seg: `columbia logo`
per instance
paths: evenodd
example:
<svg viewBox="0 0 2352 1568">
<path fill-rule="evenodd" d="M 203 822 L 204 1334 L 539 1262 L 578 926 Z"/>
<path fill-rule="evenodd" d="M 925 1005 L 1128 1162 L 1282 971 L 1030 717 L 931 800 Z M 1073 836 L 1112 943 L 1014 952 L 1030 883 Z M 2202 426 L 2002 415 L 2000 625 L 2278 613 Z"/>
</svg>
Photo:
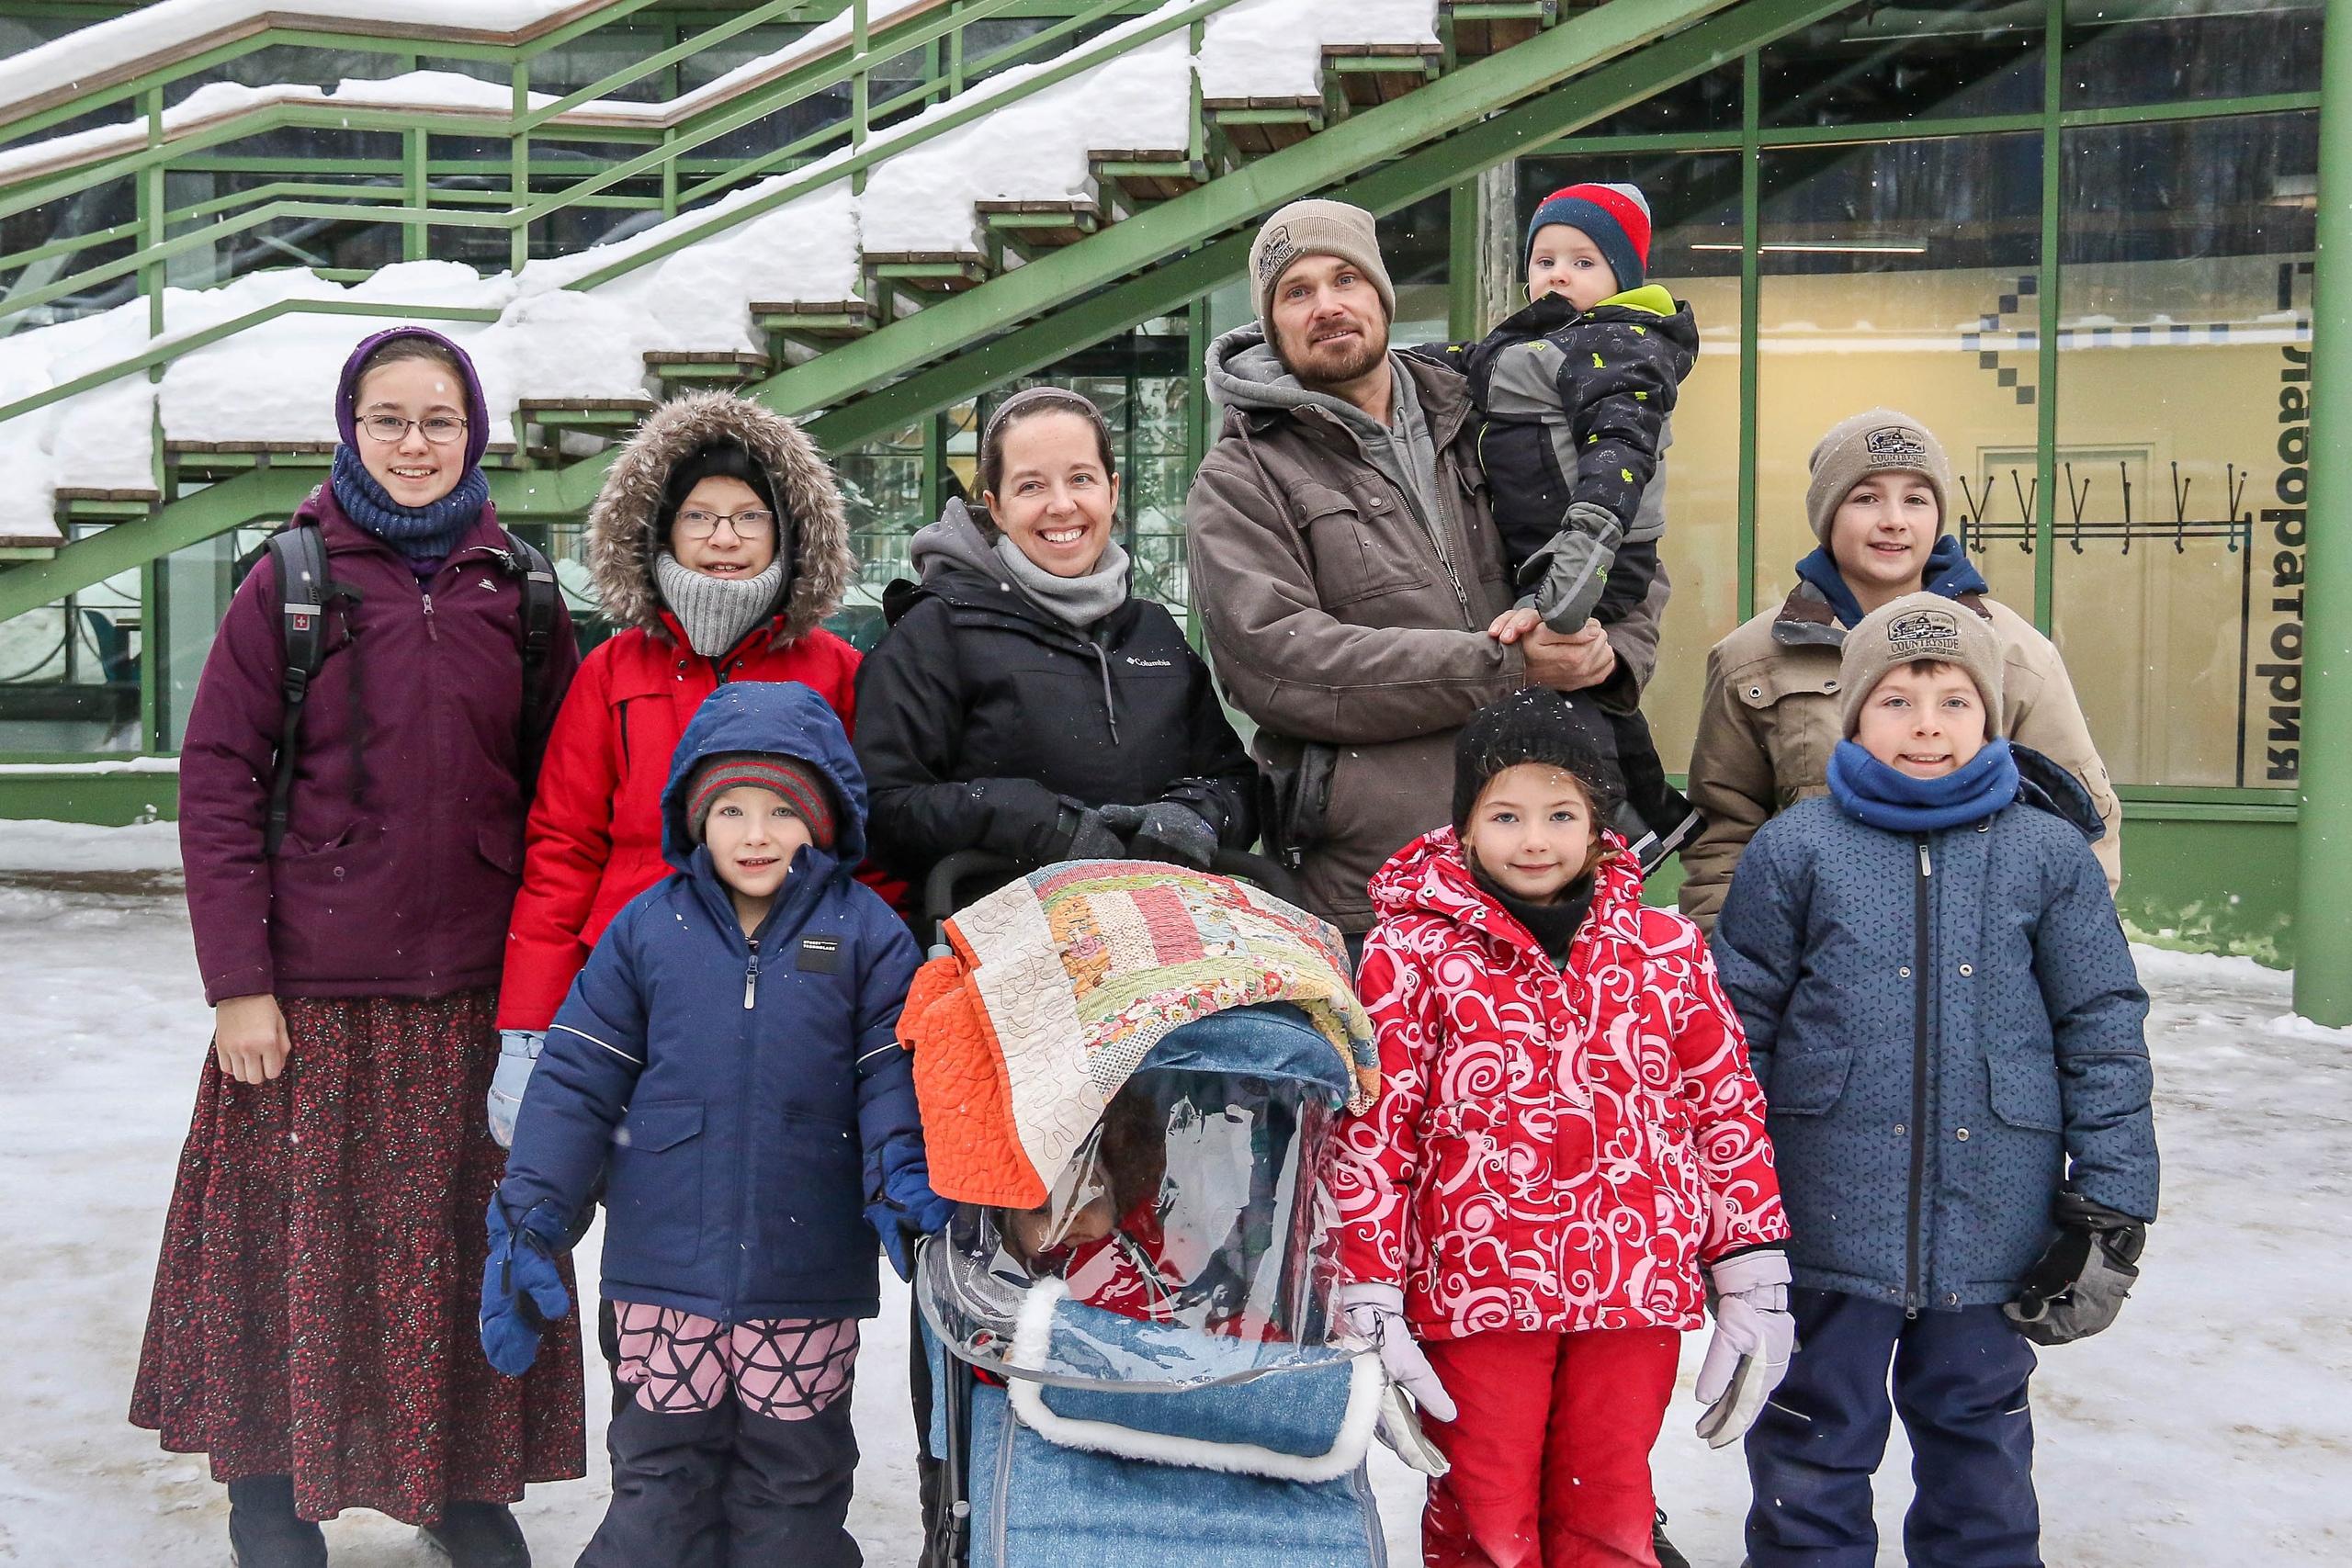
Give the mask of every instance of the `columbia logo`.
<svg viewBox="0 0 2352 1568">
<path fill-rule="evenodd" d="M 1125 661 L 1132 667 L 1148 669 L 1166 669 L 1174 667 L 1171 660 L 1148 660 L 1128 656 Z"/>
</svg>

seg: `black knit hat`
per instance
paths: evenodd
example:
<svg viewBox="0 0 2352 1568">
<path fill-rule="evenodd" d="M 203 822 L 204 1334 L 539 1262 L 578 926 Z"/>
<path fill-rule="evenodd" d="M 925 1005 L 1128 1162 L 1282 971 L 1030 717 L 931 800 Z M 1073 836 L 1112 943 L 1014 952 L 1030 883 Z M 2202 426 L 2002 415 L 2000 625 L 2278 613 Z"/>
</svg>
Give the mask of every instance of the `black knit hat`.
<svg viewBox="0 0 2352 1568">
<path fill-rule="evenodd" d="M 677 512 L 696 484 L 707 478 L 734 479 L 749 486 L 758 496 L 763 506 L 778 516 L 780 540 L 791 521 L 787 510 L 779 504 L 776 490 L 769 474 L 743 446 L 730 440 L 710 443 L 677 461 L 668 477 L 661 510 L 656 519 L 657 536 L 665 537 Z"/>
<path fill-rule="evenodd" d="M 1576 776 L 1592 795 L 1597 818 L 1606 824 L 1623 799 L 1624 787 L 1612 731 L 1592 702 L 1541 687 L 1527 687 L 1476 714 L 1457 735 L 1452 821 L 1458 834 L 1464 830 L 1481 791 L 1497 774 L 1517 764 L 1536 763 L 1556 767 Z"/>
</svg>

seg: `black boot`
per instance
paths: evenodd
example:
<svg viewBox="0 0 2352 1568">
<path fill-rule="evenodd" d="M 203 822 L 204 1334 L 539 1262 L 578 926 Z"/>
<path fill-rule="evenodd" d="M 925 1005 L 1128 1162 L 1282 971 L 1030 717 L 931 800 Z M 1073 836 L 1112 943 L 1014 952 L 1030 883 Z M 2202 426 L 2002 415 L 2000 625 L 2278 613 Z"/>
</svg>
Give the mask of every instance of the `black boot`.
<svg viewBox="0 0 2352 1568">
<path fill-rule="evenodd" d="M 506 1505 L 482 1502 L 455 1501 L 448 1503 L 440 1524 L 419 1527 L 419 1538 L 455 1568 L 531 1568 L 531 1556 L 522 1530 Z"/>
<path fill-rule="evenodd" d="M 227 1484 L 230 1502 L 229 1531 L 232 1568 L 324 1568 L 329 1557 L 319 1524 L 300 1518 L 295 1512 L 290 1476 L 281 1475 L 248 1477 Z"/>
<path fill-rule="evenodd" d="M 1665 1528 L 1668 1517 L 1661 1507 L 1656 1513 L 1653 1532 L 1653 1549 L 1660 1568 L 1690 1568 L 1688 1559 L 1675 1548 L 1666 1536 Z"/>
</svg>

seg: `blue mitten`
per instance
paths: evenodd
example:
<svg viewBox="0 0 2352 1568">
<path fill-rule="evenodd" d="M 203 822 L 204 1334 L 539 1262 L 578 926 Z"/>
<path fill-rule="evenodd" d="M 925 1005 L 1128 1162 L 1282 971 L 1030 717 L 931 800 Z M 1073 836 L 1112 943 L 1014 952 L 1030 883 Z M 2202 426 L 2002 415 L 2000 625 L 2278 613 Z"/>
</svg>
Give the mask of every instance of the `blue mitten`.
<svg viewBox="0 0 2352 1568">
<path fill-rule="evenodd" d="M 571 1300 L 554 1259 L 563 1247 L 565 1226 L 549 1204 L 538 1204 L 512 1224 L 502 1199 L 494 1194 L 487 1213 L 489 1250 L 482 1286 L 479 1329 L 486 1357 L 496 1371 L 509 1377 L 520 1377 L 532 1366 L 544 1328 L 571 1312 Z"/>
<path fill-rule="evenodd" d="M 884 1178 L 884 1199 L 867 1206 L 867 1219 L 876 1231 L 887 1257 L 901 1280 L 911 1280 L 913 1239 L 944 1229 L 955 1213 L 955 1203 L 933 1191 L 928 1181 L 927 1160 L 919 1156 L 890 1169 Z"/>
</svg>

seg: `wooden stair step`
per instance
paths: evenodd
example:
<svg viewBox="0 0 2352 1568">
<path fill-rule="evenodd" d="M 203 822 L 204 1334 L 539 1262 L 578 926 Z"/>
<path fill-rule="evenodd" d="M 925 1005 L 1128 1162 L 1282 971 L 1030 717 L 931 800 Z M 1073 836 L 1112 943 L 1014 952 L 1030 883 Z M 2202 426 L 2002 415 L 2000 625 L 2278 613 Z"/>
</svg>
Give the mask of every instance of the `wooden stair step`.
<svg viewBox="0 0 2352 1568">
<path fill-rule="evenodd" d="M 526 423 L 537 425 L 548 431 L 571 430 L 599 434 L 631 428 L 658 406 L 652 399 L 638 398 L 521 399 L 517 408 Z"/>
<path fill-rule="evenodd" d="M 1560 8 L 1557 0 L 1448 0 L 1442 9 L 1442 22 L 1451 39 L 1453 57 L 1461 62 L 1481 59 L 1524 41 L 1556 24 Z"/>
<path fill-rule="evenodd" d="M 100 488 L 61 486 L 53 491 L 54 512 L 62 529 L 66 523 L 108 523 L 143 519 L 151 514 L 163 499 L 159 491 L 152 488 Z"/>
<path fill-rule="evenodd" d="M 866 252 L 864 257 L 865 269 L 880 282 L 927 293 L 960 293 L 985 282 L 989 275 L 986 257 L 976 253 L 953 251 L 949 252 Z"/>
<path fill-rule="evenodd" d="M 1370 107 L 1408 95 L 1442 74 L 1443 57 L 1441 46 L 1407 43 L 1327 45 L 1323 52 L 1323 68 L 1340 100 L 1354 107 Z"/>
<path fill-rule="evenodd" d="M 1128 206 L 1148 205 L 1179 197 L 1205 183 L 1210 175 L 1205 164 L 1182 150 L 1145 149 L 1099 149 L 1089 152 L 1090 164 L 1099 184 L 1112 186 Z"/>
<path fill-rule="evenodd" d="M 767 354 L 750 351 L 649 351 L 642 356 L 647 367 L 665 384 L 736 385 L 766 377 L 773 362 Z"/>
<path fill-rule="evenodd" d="M 976 203 L 976 210 L 990 231 L 1020 249 L 1057 249 L 1077 242 L 1100 229 L 1102 218 L 1100 205 L 1090 199 L 1080 197 L 1054 200 L 985 200 Z"/>
<path fill-rule="evenodd" d="M 183 478 L 208 479 L 222 478 L 265 467 L 330 468 L 337 443 L 331 441 L 232 440 L 214 442 L 173 439 L 164 443 L 165 465 Z M 484 467 L 510 467 L 519 453 L 514 441 L 495 439 L 485 446 Z"/>
<path fill-rule="evenodd" d="M 766 334 L 817 347 L 857 338 L 873 332 L 876 323 L 873 304 L 862 299 L 823 301 L 755 301 L 749 307 L 756 326 Z"/>
<path fill-rule="evenodd" d="M 1203 99 L 1203 107 L 1229 147 L 1245 159 L 1261 156 L 1298 143 L 1323 128 L 1330 117 L 1331 107 L 1322 96 Z"/>
</svg>

